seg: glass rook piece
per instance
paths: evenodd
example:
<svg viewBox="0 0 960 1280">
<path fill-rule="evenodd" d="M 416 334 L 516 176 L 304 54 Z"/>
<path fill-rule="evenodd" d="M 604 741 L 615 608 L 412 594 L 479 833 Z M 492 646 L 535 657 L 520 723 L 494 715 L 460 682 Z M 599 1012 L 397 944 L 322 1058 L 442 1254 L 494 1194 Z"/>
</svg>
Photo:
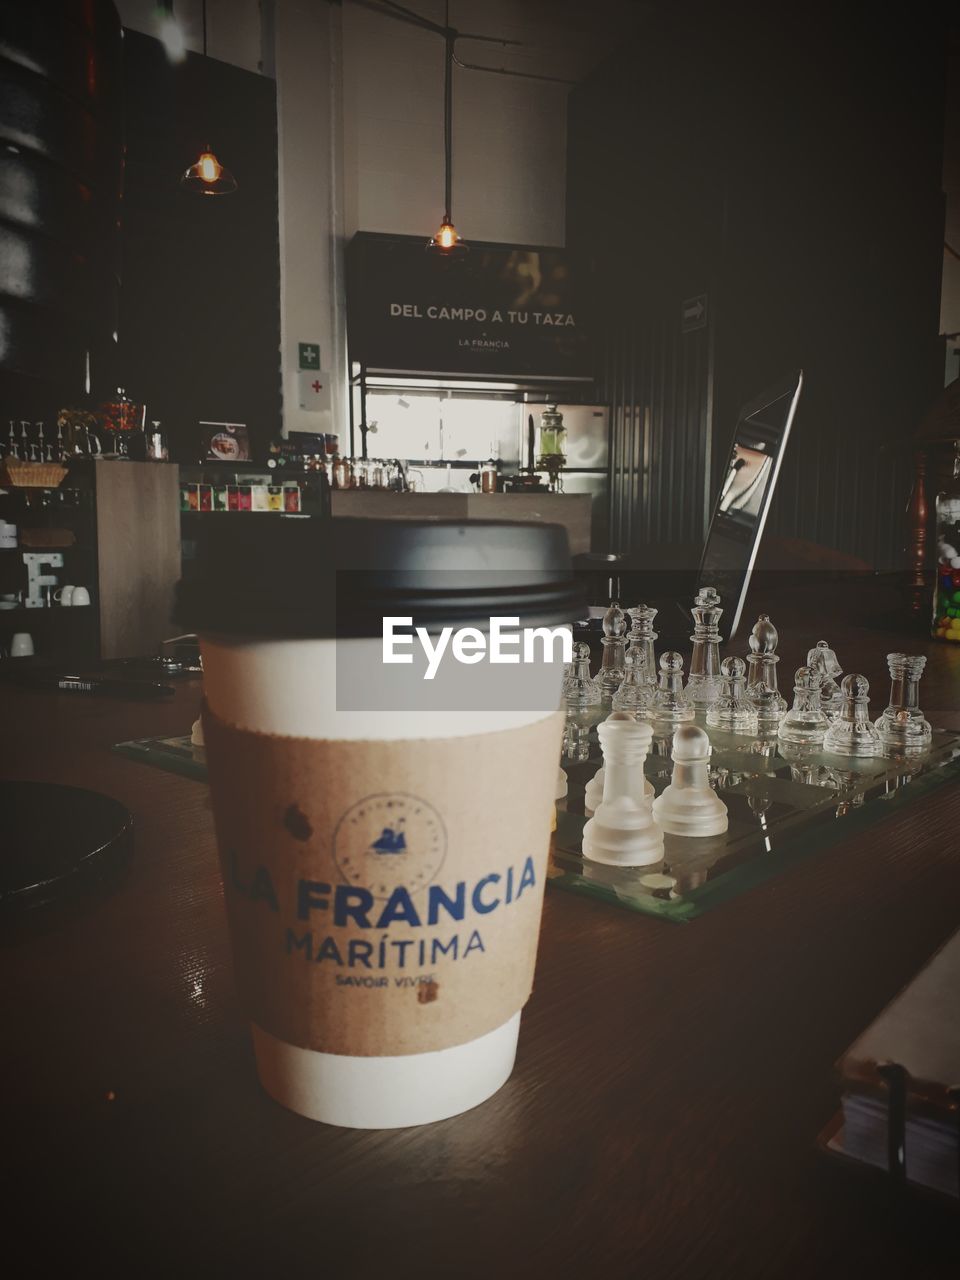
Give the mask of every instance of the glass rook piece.
<svg viewBox="0 0 960 1280">
<path fill-rule="evenodd" d="M 884 751 L 923 751 L 932 743 L 932 729 L 919 707 L 918 686 L 926 664 L 926 657 L 892 653 L 887 659 L 891 682 L 890 703 L 875 723 Z"/>
<path fill-rule="evenodd" d="M 597 728 L 603 754 L 605 775 L 601 803 L 583 829 L 582 851 L 585 858 L 614 866 L 639 866 L 659 864 L 663 859 L 663 832 L 653 819 L 650 798 L 645 794 L 643 765 L 652 739 L 652 727 L 626 713 L 614 712 Z"/>
</svg>

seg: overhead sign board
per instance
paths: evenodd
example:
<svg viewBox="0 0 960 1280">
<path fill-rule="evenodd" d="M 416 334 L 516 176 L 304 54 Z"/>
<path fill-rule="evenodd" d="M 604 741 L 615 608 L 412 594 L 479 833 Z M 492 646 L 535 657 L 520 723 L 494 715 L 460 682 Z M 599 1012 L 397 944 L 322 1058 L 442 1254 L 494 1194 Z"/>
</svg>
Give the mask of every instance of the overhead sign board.
<svg viewBox="0 0 960 1280">
<path fill-rule="evenodd" d="M 444 374 L 472 377 L 587 378 L 592 375 L 584 289 L 570 255 L 565 250 L 483 243 L 472 244 L 465 255 L 449 259 L 425 250 L 425 239 L 358 233 L 349 246 L 347 282 L 350 359 L 371 369 L 405 373 Z"/>
</svg>

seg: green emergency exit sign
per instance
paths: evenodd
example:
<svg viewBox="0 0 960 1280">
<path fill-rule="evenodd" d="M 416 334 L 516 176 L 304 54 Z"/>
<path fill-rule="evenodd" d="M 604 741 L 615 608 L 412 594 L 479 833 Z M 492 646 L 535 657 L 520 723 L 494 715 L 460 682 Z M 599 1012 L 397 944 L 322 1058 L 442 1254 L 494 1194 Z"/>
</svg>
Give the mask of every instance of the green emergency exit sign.
<svg viewBox="0 0 960 1280">
<path fill-rule="evenodd" d="M 302 342 L 298 344 L 299 366 L 300 370 L 319 370 L 320 366 L 320 349 L 319 344 L 313 343 L 304 343 Z"/>
</svg>

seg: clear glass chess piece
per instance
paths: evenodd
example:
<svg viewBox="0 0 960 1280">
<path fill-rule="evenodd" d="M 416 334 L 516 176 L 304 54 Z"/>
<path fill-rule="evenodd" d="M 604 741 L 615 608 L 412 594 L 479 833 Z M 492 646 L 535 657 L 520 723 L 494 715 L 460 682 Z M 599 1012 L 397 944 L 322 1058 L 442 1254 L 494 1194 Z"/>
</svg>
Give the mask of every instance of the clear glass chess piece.
<svg viewBox="0 0 960 1280">
<path fill-rule="evenodd" d="M 764 682 L 760 681 L 751 688 L 747 688 L 746 695 L 757 713 L 758 737 L 762 739 L 771 738 L 775 739 L 781 721 L 786 711 L 786 703 L 778 690 L 768 688 Z M 757 743 L 758 749 L 763 746 Z"/>
<path fill-rule="evenodd" d="M 707 710 L 706 719 L 708 726 L 735 734 L 755 736 L 758 731 L 758 716 L 755 707 L 745 696 L 746 663 L 740 657 L 726 657 L 720 665 L 721 690 L 713 703 Z"/>
<path fill-rule="evenodd" d="M 717 626 L 724 610 L 720 606 L 720 596 L 713 588 L 707 587 L 699 590 L 691 611 L 694 622 L 694 634 L 690 637 L 693 646 L 685 695 L 687 699 L 698 710 L 706 710 L 716 699 L 721 691 L 719 646 L 721 637 Z"/>
<path fill-rule="evenodd" d="M 570 674 L 565 677 L 561 689 L 562 701 L 568 711 L 579 711 L 585 708 L 598 706 L 603 698 L 599 683 L 590 675 L 590 650 L 588 644 L 582 642 L 574 645 L 574 657 Z"/>
<path fill-rule="evenodd" d="M 760 615 L 748 638 L 750 652 L 746 660 L 747 666 L 746 696 L 757 709 L 761 732 L 766 727 L 776 728 L 788 708 L 786 701 L 779 692 L 777 670 L 779 659 L 775 651 L 778 643 L 778 632 L 767 615 Z M 761 686 L 764 690 L 762 717 L 758 697 Z"/>
<path fill-rule="evenodd" d="M 842 669 L 835 653 L 828 645 L 826 641 L 820 640 L 816 646 L 808 651 L 806 665 L 821 674 L 822 678 L 820 686 L 820 706 L 829 721 L 840 712 L 842 702 L 840 689 L 836 678 L 842 675 Z"/>
<path fill-rule="evenodd" d="M 792 708 L 785 714 L 779 726 L 778 737 L 781 742 L 804 746 L 814 746 L 821 747 L 829 722 L 820 705 L 820 686 L 823 678 L 819 671 L 805 665 L 795 672 L 794 701 Z"/>
<path fill-rule="evenodd" d="M 627 713 L 614 712 L 597 728 L 603 754 L 605 775 L 601 803 L 583 828 L 582 849 L 584 857 L 593 861 L 618 866 L 647 866 L 659 864 L 663 859 L 663 832 L 653 818 L 650 801 L 645 792 L 643 766 L 652 738 L 652 727 Z"/>
<path fill-rule="evenodd" d="M 602 621 L 603 637 L 601 643 L 603 648 L 600 671 L 597 678 L 603 698 L 613 698 L 626 676 L 625 657 L 628 626 L 627 615 L 620 607 L 618 602 L 612 602 Z"/>
<path fill-rule="evenodd" d="M 728 822 L 727 807 L 710 786 L 709 763 L 712 749 L 707 733 L 696 724 L 683 724 L 674 732 L 672 743 L 673 770 L 671 782 L 653 802 L 652 809 L 655 819 L 665 832 L 686 837 L 706 837 L 718 835 L 727 830 Z"/>
<path fill-rule="evenodd" d="M 683 688 L 683 660 L 680 654 L 672 651 L 663 654 L 660 659 L 660 674 L 658 686 L 651 699 L 649 715 L 658 731 L 662 732 L 664 726 L 680 724 L 695 719 L 695 707 L 685 700 Z"/>
<path fill-rule="evenodd" d="M 627 611 L 631 619 L 631 630 L 628 636 L 627 655 L 633 657 L 639 652 L 643 659 L 643 679 L 653 692 L 656 687 L 657 662 L 653 643 L 659 637 L 653 629 L 653 621 L 657 614 L 657 609 L 642 604 Z"/>
<path fill-rule="evenodd" d="M 869 719 L 869 684 L 867 678 L 854 672 L 844 677 L 841 684 L 842 705 L 838 714 L 825 734 L 823 748 L 825 752 L 847 756 L 869 757 L 881 754 L 881 743 L 879 731 Z"/>
<path fill-rule="evenodd" d="M 919 707 L 918 686 L 927 661 L 926 657 L 892 653 L 886 658 L 891 679 L 890 703 L 875 723 L 885 753 L 902 751 L 907 752 L 924 750 L 932 744 L 932 729 Z"/>
<path fill-rule="evenodd" d="M 587 817 L 591 817 L 598 807 L 602 799 L 605 776 L 605 769 L 602 764 L 584 788 L 584 812 Z M 642 784 L 644 795 L 651 801 L 655 793 L 652 783 L 644 776 Z M 635 719 L 637 718 L 631 711 L 624 712 Z M 617 719 L 623 718 L 618 714 Z"/>
<path fill-rule="evenodd" d="M 561 750 L 562 760 L 590 760 L 590 731 L 596 722 L 594 708 L 587 707 L 581 710 L 567 710 L 567 717 L 563 725 L 563 744 Z"/>
<path fill-rule="evenodd" d="M 645 663 L 642 655 L 638 652 L 633 656 L 627 655 L 625 676 L 612 700 L 612 709 L 618 711 L 630 711 L 642 719 L 648 716 L 653 691 L 646 680 Z"/>
</svg>

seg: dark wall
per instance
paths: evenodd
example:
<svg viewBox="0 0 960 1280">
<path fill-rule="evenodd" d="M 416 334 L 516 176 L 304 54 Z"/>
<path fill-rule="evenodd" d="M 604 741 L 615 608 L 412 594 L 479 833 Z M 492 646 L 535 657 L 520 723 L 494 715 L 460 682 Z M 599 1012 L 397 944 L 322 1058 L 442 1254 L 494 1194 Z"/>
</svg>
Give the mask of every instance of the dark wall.
<svg viewBox="0 0 960 1280">
<path fill-rule="evenodd" d="M 117 230 L 122 173 L 122 41 L 119 21 L 110 0 L 67 0 L 53 8 L 28 0 L 5 0 L 0 5 L 0 396 L 3 417 L 35 416 L 84 394 L 88 373 L 93 388 L 107 392 L 117 376 L 115 334 L 118 324 L 119 240 Z"/>
<path fill-rule="evenodd" d="M 192 54 L 180 66 L 172 66 L 156 40 L 127 30 L 124 41 L 126 135 L 120 347 L 121 365 L 128 395 L 146 400 L 149 418 L 161 418 L 171 431 L 179 460 L 197 458 L 197 422 L 203 420 L 246 422 L 259 452 L 280 429 L 281 398 L 276 95 L 273 80 Z M 239 182 L 236 193 L 216 198 L 190 195 L 179 187 L 179 177 L 208 142 Z"/>
<path fill-rule="evenodd" d="M 792 6 L 785 3 L 705 5 L 689 2 L 658 7 L 633 48 L 623 51 L 573 94 L 570 110 L 568 244 L 594 257 L 594 305 L 600 318 L 600 393 L 614 404 L 613 538 L 616 549 L 636 548 L 645 541 L 700 540 L 740 405 L 794 366 L 805 369 L 805 390 L 768 530 L 843 549 L 883 568 L 896 564 L 904 538 L 899 519 L 909 486 L 909 434 L 938 390 L 943 368 L 937 331 L 942 232 L 943 23 L 940 6 L 896 4 L 880 13 L 861 4 Z M 707 294 L 707 327 L 683 332 L 682 300 Z"/>
</svg>

